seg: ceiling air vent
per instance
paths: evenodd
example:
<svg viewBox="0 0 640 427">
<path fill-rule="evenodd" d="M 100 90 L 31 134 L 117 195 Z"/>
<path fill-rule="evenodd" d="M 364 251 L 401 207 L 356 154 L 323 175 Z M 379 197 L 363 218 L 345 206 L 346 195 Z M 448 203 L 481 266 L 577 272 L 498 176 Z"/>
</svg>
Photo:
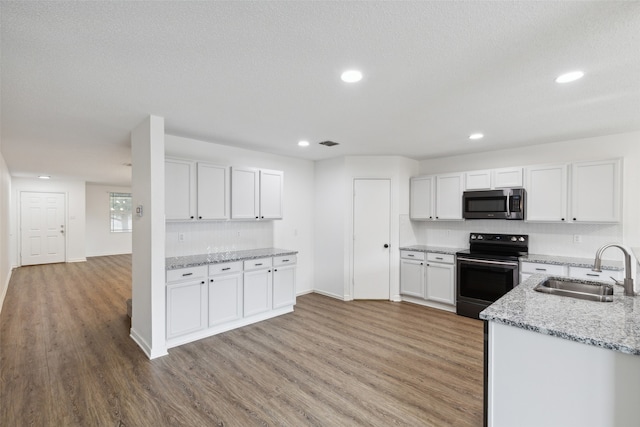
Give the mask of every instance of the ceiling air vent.
<svg viewBox="0 0 640 427">
<path fill-rule="evenodd" d="M 318 144 L 323 145 L 329 147 L 336 146 L 334 145 L 339 145 L 339 143 L 331 141 L 323 141 L 325 142 L 321 142 Z"/>
</svg>

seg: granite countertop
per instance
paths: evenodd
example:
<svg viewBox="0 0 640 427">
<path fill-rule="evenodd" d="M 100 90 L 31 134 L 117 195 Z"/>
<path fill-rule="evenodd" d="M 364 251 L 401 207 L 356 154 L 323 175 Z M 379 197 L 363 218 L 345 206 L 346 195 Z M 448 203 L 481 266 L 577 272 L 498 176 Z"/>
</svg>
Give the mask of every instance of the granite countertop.
<svg viewBox="0 0 640 427">
<path fill-rule="evenodd" d="M 419 245 L 412 245 L 410 246 L 402 246 L 398 249 L 403 250 L 418 251 L 422 252 L 437 253 L 453 255 L 464 249 L 462 248 L 440 247 L 435 246 Z"/>
<path fill-rule="evenodd" d="M 594 258 L 582 258 L 558 256 L 552 255 L 530 254 L 518 258 L 522 262 L 543 263 L 557 265 L 566 265 L 576 267 L 592 268 L 594 264 Z M 602 270 L 621 271 L 624 269 L 622 262 L 602 260 Z"/>
<path fill-rule="evenodd" d="M 558 337 L 594 346 L 640 356 L 640 297 L 623 296 L 623 289 L 619 286 L 614 286 L 614 302 L 596 302 L 555 295 L 543 294 L 532 289 L 549 276 L 536 273 L 479 314 L 480 318 L 544 334 Z"/>
<path fill-rule="evenodd" d="M 274 248 L 263 248 L 259 249 L 243 250 L 238 251 L 220 252 L 207 254 L 172 257 L 166 258 L 165 262 L 166 270 L 171 270 L 226 262 L 239 261 L 269 257 L 288 255 L 293 255 L 298 253 L 298 251 Z"/>
</svg>

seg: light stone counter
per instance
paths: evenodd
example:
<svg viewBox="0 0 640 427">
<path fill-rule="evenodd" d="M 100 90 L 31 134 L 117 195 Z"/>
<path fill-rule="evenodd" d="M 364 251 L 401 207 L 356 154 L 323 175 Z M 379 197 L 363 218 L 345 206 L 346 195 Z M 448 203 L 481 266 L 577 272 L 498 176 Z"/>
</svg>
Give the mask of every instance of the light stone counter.
<svg viewBox="0 0 640 427">
<path fill-rule="evenodd" d="M 398 249 L 402 250 L 417 251 L 429 253 L 438 253 L 443 254 L 454 255 L 460 251 L 464 249 L 462 248 L 440 247 L 435 246 L 419 245 L 412 245 L 410 246 L 402 246 Z"/>
<path fill-rule="evenodd" d="M 214 253 L 208 254 L 173 257 L 166 258 L 165 262 L 166 270 L 171 270 L 226 262 L 239 261 L 262 258 L 297 254 L 298 251 L 274 248 L 262 248 L 258 249 L 235 251 Z"/>
</svg>

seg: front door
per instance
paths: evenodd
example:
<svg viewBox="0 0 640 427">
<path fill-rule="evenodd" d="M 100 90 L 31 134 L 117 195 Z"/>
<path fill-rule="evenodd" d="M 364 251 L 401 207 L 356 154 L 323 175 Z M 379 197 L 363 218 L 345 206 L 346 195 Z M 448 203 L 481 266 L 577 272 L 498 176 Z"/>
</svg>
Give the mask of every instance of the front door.
<svg viewBox="0 0 640 427">
<path fill-rule="evenodd" d="M 21 192 L 21 201 L 20 221 L 21 229 L 21 265 L 56 263 L 65 261 L 65 195 L 61 193 L 43 193 Z"/>
<path fill-rule="evenodd" d="M 354 179 L 354 216 L 353 221 L 354 237 L 354 265 L 353 272 L 354 299 L 390 299 L 390 254 L 389 250 L 390 230 L 390 179 Z"/>
</svg>

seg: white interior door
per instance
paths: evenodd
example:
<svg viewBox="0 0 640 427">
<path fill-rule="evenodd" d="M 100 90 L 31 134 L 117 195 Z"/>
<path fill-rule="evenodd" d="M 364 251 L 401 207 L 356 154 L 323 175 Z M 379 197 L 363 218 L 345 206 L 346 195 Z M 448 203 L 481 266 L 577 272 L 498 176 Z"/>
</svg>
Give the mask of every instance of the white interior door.
<svg viewBox="0 0 640 427">
<path fill-rule="evenodd" d="M 353 220 L 354 238 L 353 271 L 354 299 L 389 299 L 390 295 L 389 285 L 390 281 L 390 254 L 389 250 L 390 230 L 390 180 L 384 179 L 354 179 L 354 215 Z"/>
<path fill-rule="evenodd" d="M 21 199 L 20 221 L 21 229 L 21 265 L 56 263 L 65 261 L 65 238 L 66 234 L 65 223 L 65 196 L 61 193 L 43 193 L 21 192 Z"/>
</svg>

